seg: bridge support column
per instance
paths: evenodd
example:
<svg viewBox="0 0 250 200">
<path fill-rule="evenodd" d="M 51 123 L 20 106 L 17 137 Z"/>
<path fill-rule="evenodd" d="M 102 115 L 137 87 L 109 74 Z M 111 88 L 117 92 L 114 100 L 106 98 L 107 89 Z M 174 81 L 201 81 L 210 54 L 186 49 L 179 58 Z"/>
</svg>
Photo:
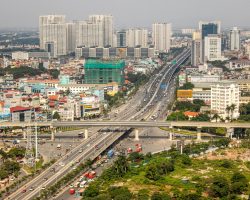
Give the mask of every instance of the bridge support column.
<svg viewBox="0 0 250 200">
<path fill-rule="evenodd" d="M 55 135 L 57 130 L 56 129 L 56 128 L 51 127 L 51 141 L 55 141 Z"/>
<path fill-rule="evenodd" d="M 139 130 L 137 129 L 135 129 L 135 141 L 139 141 Z"/>
<path fill-rule="evenodd" d="M 232 139 L 234 131 L 234 128 L 227 128 L 226 138 L 227 137 L 229 138 Z"/>
<path fill-rule="evenodd" d="M 171 132 L 169 132 L 169 140 L 172 141 L 173 139 L 173 133 Z"/>
<path fill-rule="evenodd" d="M 201 127 L 197 127 L 197 141 L 201 141 Z"/>
<path fill-rule="evenodd" d="M 170 127 L 169 136 L 169 140 L 172 141 L 173 139 L 173 135 L 172 128 L 174 127 L 170 126 L 169 129 Z"/>
<path fill-rule="evenodd" d="M 27 128 L 23 128 L 23 139 L 26 140 L 27 138 Z"/>
<path fill-rule="evenodd" d="M 84 136 L 85 140 L 88 139 L 88 129 L 85 129 L 84 132 Z"/>
</svg>

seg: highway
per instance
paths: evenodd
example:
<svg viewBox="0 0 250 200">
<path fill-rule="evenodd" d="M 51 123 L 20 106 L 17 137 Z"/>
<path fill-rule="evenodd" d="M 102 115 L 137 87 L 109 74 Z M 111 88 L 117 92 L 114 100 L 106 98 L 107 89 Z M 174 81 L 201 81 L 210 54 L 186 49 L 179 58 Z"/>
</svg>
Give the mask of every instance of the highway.
<svg viewBox="0 0 250 200">
<path fill-rule="evenodd" d="M 10 199 L 21 200 L 31 199 L 38 195 L 42 189 L 54 184 L 61 178 L 69 172 L 73 170 L 72 164 L 78 165 L 78 160 L 82 162 L 90 158 L 92 159 L 99 155 L 103 151 L 107 148 L 119 138 L 124 132 L 114 134 L 110 132 L 106 134 L 101 135 L 96 132 L 90 137 L 82 143 L 77 147 L 68 153 L 54 164 L 32 180 L 28 183 L 9 196 Z M 167 66 L 167 65 L 162 68 L 161 72 L 161 76 L 152 77 L 148 83 L 138 91 L 134 97 L 130 100 L 125 105 L 118 109 L 118 113 L 116 117 L 117 110 L 113 110 L 112 114 L 110 115 L 114 115 L 114 119 L 112 116 L 112 121 L 107 121 L 110 123 L 114 123 L 113 127 L 120 127 L 120 120 L 126 121 L 128 123 L 132 118 L 136 118 L 139 120 L 144 117 L 143 111 L 145 106 L 148 111 L 152 110 L 154 106 L 150 104 L 157 98 L 157 94 L 161 94 L 162 92 L 160 86 L 163 82 L 172 78 L 174 72 L 178 67 L 183 62 L 190 56 L 190 50 L 187 50 L 177 58 L 177 64 Z M 74 121 L 75 122 L 53 122 L 47 125 L 56 127 L 65 126 L 61 123 L 68 123 L 67 126 L 73 126 L 73 124 L 77 125 L 77 123 L 86 123 L 79 121 L 78 122 Z M 86 126 L 94 127 L 97 122 L 92 123 L 92 121 L 85 121 L 91 123 Z M 141 94 L 150 95 L 145 101 L 145 96 Z M 98 123 L 105 123 L 105 121 L 98 121 Z M 134 124 L 141 122 L 139 121 L 135 121 Z M 24 122 L 21 126 L 25 126 Z M 169 79 L 165 78 L 169 76 Z M 42 125 L 46 125 L 43 122 Z M 0 126 L 5 126 L 6 124 L 2 125 Z M 94 131 L 98 131 L 95 128 Z M 98 151 L 96 148 L 98 145 Z M 137 118 L 138 114 L 140 117 Z M 51 169 L 55 169 L 55 171 Z"/>
</svg>

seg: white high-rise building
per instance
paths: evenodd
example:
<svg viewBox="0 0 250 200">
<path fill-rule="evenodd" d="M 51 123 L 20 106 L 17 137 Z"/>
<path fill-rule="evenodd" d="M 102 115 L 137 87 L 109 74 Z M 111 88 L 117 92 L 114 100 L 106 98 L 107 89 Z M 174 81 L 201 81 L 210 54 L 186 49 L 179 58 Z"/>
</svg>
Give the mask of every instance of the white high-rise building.
<svg viewBox="0 0 250 200">
<path fill-rule="evenodd" d="M 216 34 L 212 34 L 205 37 L 204 46 L 204 55 L 205 61 L 209 61 L 222 60 L 221 51 L 221 36 Z"/>
<path fill-rule="evenodd" d="M 94 46 L 103 47 L 103 23 L 99 22 L 82 21 L 78 21 L 76 27 L 76 46 L 81 46 L 92 47 Z"/>
<path fill-rule="evenodd" d="M 234 119 L 239 117 L 239 100 L 240 94 L 239 85 L 234 82 L 225 80 L 220 82 L 219 82 L 211 86 L 211 110 L 215 112 L 220 115 L 223 119 L 226 119 L 227 117 L 232 118 Z M 228 108 L 232 107 L 231 108 L 231 109 Z"/>
<path fill-rule="evenodd" d="M 170 23 L 154 23 L 152 26 L 152 41 L 155 48 L 155 50 L 168 52 L 170 50 L 171 44 L 172 26 Z"/>
<path fill-rule="evenodd" d="M 67 51 L 66 33 L 66 29 L 65 16 L 63 15 L 48 15 L 44 16 L 40 16 L 39 19 L 39 28 L 40 48 L 49 51 L 53 57 L 61 56 L 62 55 L 66 55 Z"/>
<path fill-rule="evenodd" d="M 67 29 L 66 33 L 67 47 L 67 53 L 75 52 L 76 44 L 76 23 L 74 22 L 70 22 L 72 23 L 67 23 L 66 26 L 66 31 Z"/>
<path fill-rule="evenodd" d="M 126 32 L 126 46 L 131 47 L 141 46 L 142 47 L 147 47 L 148 45 L 148 30 L 146 29 L 128 29 Z"/>
<path fill-rule="evenodd" d="M 89 18 L 90 21 L 94 23 L 102 23 L 103 33 L 103 46 L 112 46 L 113 44 L 113 36 L 114 32 L 113 17 L 112 15 L 90 15 Z"/>
<path fill-rule="evenodd" d="M 240 50 L 240 31 L 237 27 L 233 27 L 232 31 L 231 29 L 230 32 L 230 50 L 233 50 L 231 51 L 236 50 L 236 51 Z"/>
<path fill-rule="evenodd" d="M 201 33 L 201 39 L 202 41 L 201 46 L 202 44 L 201 49 L 201 61 L 203 64 L 206 60 L 205 59 L 205 40 L 204 42 L 206 36 L 213 34 L 220 34 L 221 32 L 221 22 L 219 21 L 209 21 L 211 22 L 204 21 L 200 21 L 199 24 L 199 29 Z"/>
</svg>

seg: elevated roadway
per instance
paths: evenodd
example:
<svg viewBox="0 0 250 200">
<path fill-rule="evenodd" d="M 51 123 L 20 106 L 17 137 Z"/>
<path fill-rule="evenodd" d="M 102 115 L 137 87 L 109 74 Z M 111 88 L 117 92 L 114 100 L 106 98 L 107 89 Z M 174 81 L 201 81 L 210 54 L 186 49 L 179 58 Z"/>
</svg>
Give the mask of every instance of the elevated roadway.
<svg viewBox="0 0 250 200">
<path fill-rule="evenodd" d="M 112 120 L 108 121 L 70 121 L 54 122 L 48 123 L 50 122 L 42 123 L 19 123 L 5 122 L 1 124 L 1 127 L 13 127 L 38 126 L 59 127 L 113 127 L 119 127 L 138 128 L 159 127 L 196 127 L 200 128 L 205 127 L 213 127 L 234 128 L 250 128 L 250 123 L 236 122 L 224 123 L 226 122 L 206 122 L 184 121 L 127 121 L 121 120 L 115 121 Z"/>
</svg>

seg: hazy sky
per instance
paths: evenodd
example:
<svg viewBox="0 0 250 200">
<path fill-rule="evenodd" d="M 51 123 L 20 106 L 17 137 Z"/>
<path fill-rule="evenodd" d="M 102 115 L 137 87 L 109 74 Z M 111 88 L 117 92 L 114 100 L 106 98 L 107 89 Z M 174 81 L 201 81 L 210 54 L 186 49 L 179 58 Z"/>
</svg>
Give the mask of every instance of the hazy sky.
<svg viewBox="0 0 250 200">
<path fill-rule="evenodd" d="M 69 20 L 76 20 L 87 19 L 88 14 L 113 14 L 116 28 L 131 27 L 151 27 L 152 23 L 157 21 L 162 22 L 171 22 L 174 28 L 180 28 L 197 27 L 198 21 L 201 20 L 221 20 L 223 27 L 239 26 L 240 27 L 250 27 L 250 0 L 1 0 L 0 5 L 0 28 L 31 27 L 38 27 L 38 19 L 39 15 L 52 14 L 65 14 L 68 21 Z"/>
</svg>

